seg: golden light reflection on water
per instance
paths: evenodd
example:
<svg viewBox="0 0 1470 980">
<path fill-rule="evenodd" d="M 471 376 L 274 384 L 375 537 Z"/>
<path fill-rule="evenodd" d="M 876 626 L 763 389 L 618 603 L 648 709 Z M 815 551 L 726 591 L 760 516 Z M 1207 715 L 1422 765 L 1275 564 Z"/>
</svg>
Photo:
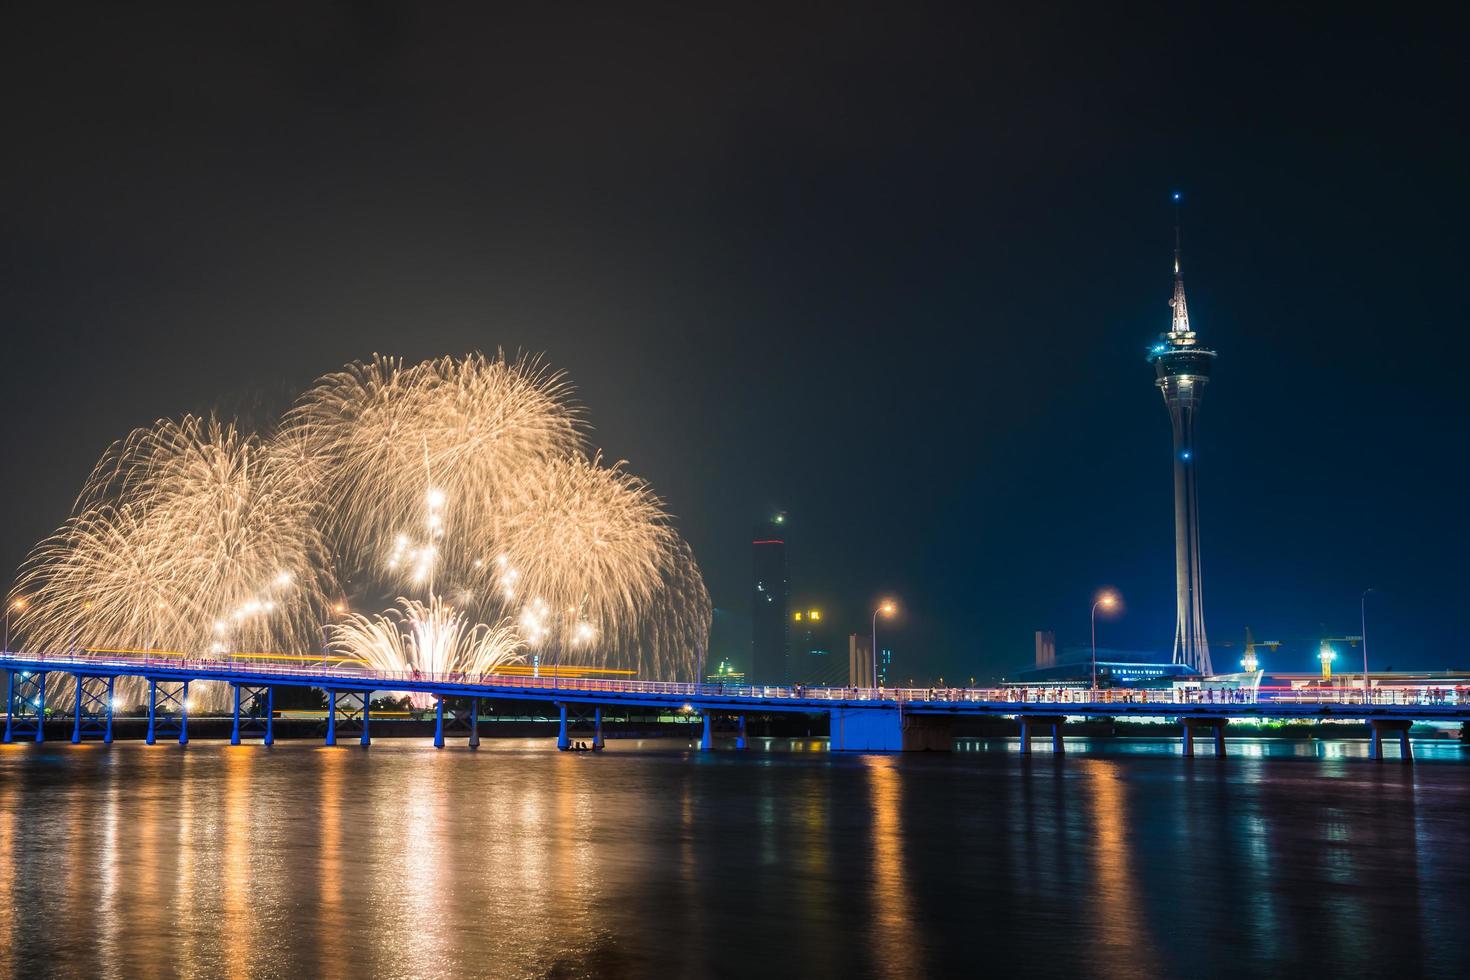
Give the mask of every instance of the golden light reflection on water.
<svg viewBox="0 0 1470 980">
<path fill-rule="evenodd" d="M 1131 850 L 1128 834 L 1129 817 L 1125 786 L 1118 763 L 1097 759 L 1078 760 L 1091 791 L 1085 795 L 1092 809 L 1095 839 L 1090 852 L 1094 865 L 1093 878 L 1097 901 L 1092 914 L 1087 917 L 1093 928 L 1093 947 L 1097 953 L 1099 971 L 1108 977 L 1125 978 L 1158 975 L 1156 955 L 1149 937 L 1147 922 L 1134 869 L 1140 856 Z"/>
<path fill-rule="evenodd" d="M 319 953 L 328 949 L 347 932 L 344 914 L 343 875 L 343 848 L 344 770 L 349 758 L 347 752 L 332 748 L 318 750 L 314 758 L 320 772 L 319 789 L 319 818 L 320 838 L 317 856 L 317 907 L 316 938 L 319 955 L 314 958 L 318 975 L 329 978 L 347 976 L 347 963 L 343 957 Z"/>
<path fill-rule="evenodd" d="M 916 933 L 917 925 L 903 851 L 902 782 L 898 759 L 891 756 L 864 756 L 870 785 L 873 816 L 872 865 L 872 924 L 867 933 L 872 941 L 872 957 L 879 974 L 890 977 L 924 976 L 922 944 Z"/>
<path fill-rule="evenodd" d="M 195 755 L 186 750 L 172 750 L 177 752 L 177 765 L 181 771 L 181 777 L 173 786 L 176 812 L 175 835 L 163 856 L 174 861 L 173 903 L 171 911 L 175 930 L 179 937 L 179 954 L 181 958 L 181 971 L 186 975 L 194 975 L 201 971 L 200 955 L 208 951 L 201 949 L 200 938 L 206 923 L 200 918 L 201 910 L 195 896 L 195 866 L 204 850 L 195 839 L 195 787 L 191 777 Z"/>
<path fill-rule="evenodd" d="M 225 775 L 223 793 L 219 808 L 223 814 L 222 858 L 218 876 L 222 891 L 221 944 L 224 954 L 224 964 L 232 976 L 245 977 L 253 956 L 253 926 L 255 921 L 251 904 L 252 888 L 267 875 L 253 873 L 252 863 L 252 825 L 255 812 L 253 788 L 254 772 L 259 751 L 256 746 L 240 746 L 224 750 Z"/>
<path fill-rule="evenodd" d="M 1361 766 L 1355 783 L 1319 778 L 1317 763 L 1287 762 L 1265 782 L 1277 795 L 1191 776 L 1173 760 L 1111 760 L 1071 755 L 1044 766 L 992 760 L 758 754 L 699 757 L 682 749 L 619 745 L 595 756 L 505 740 L 472 753 L 400 741 L 371 748 L 189 746 L 35 747 L 0 754 L 0 976 L 558 976 L 955 975 L 1000 962 L 1008 973 L 1040 961 L 1071 977 L 1179 974 L 1228 922 L 1248 974 L 1302 950 L 1377 969 L 1377 943 L 1303 945 L 1332 931 L 1308 916 L 1334 878 L 1324 846 L 1353 847 L 1352 881 L 1374 886 L 1335 906 L 1410 947 L 1458 942 L 1470 901 L 1454 884 L 1464 876 L 1463 769 Z M 1242 903 L 1269 889 L 1268 928 Z M 1191 877 L 1236 883 L 1235 890 L 1187 887 Z M 1166 863 L 1180 853 L 1196 858 L 1180 873 Z"/>
<path fill-rule="evenodd" d="M 7 789 L 7 797 L 0 800 L 0 974 L 13 975 L 17 974 L 14 953 L 17 943 L 14 911 L 17 897 L 15 893 L 15 861 L 16 810 L 24 805 L 24 793 Z"/>
</svg>

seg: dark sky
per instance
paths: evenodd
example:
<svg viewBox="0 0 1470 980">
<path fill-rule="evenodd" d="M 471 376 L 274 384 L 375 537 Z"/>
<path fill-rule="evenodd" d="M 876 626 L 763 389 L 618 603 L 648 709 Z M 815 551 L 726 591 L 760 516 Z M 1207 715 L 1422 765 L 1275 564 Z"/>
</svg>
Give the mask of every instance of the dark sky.
<svg viewBox="0 0 1470 980">
<path fill-rule="evenodd" d="M 892 635 L 908 674 L 993 675 L 1028 661 L 1035 627 L 1054 626 L 1061 644 L 1086 643 L 1090 595 L 1104 583 L 1123 591 L 1127 613 L 1101 627 L 1106 645 L 1164 649 L 1173 629 L 1169 422 L 1143 353 L 1168 320 L 1172 189 L 1185 192 L 1186 277 L 1194 326 L 1221 355 L 1202 410 L 1199 451 L 1206 615 L 1212 641 L 1239 640 L 1246 625 L 1286 643 L 1271 665 L 1310 669 L 1320 631 L 1357 632 L 1359 592 L 1368 585 L 1374 661 L 1401 667 L 1470 662 L 1466 435 L 1467 82 L 1459 27 L 1402 4 L 1374 17 L 1189 5 L 796 4 L 656 5 L 292 3 L 247 5 L 9 4 L 0 19 L 5 148 L 0 157 L 0 320 L 5 330 L 3 568 L 64 518 L 73 493 L 106 443 L 157 417 L 217 409 L 266 421 L 316 375 L 376 351 L 414 357 L 501 347 L 545 353 L 575 381 L 601 447 L 661 491 L 700 558 L 723 625 L 715 653 L 745 652 L 752 523 L 776 508 L 790 511 L 794 589 L 860 630 L 873 595 L 895 593 L 907 611 Z"/>
</svg>

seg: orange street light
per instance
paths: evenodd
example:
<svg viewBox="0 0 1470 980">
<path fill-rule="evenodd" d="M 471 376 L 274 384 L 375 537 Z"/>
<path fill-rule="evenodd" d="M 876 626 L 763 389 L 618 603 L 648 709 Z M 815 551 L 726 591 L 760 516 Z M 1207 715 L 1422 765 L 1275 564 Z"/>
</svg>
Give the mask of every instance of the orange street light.
<svg viewBox="0 0 1470 980">
<path fill-rule="evenodd" d="M 876 624 L 879 614 L 890 618 L 897 613 L 897 605 L 893 600 L 885 599 L 878 605 L 873 614 L 872 621 L 871 647 L 872 667 L 872 687 L 876 689 L 878 685 L 878 647 L 876 639 Z"/>
<path fill-rule="evenodd" d="M 1096 631 L 1096 614 L 1099 607 L 1110 612 L 1119 606 L 1120 601 L 1116 593 L 1109 591 L 1104 591 L 1098 595 L 1091 608 L 1091 630 L 1092 676 L 1091 684 L 1094 700 L 1096 699 L 1097 683 L 1097 654 Z"/>
</svg>

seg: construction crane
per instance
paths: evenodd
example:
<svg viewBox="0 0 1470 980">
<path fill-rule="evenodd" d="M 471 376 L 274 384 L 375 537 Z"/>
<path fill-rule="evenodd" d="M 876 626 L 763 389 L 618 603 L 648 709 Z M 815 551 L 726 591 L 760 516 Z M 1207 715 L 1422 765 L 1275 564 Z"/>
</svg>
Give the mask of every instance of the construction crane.
<svg viewBox="0 0 1470 980">
<path fill-rule="evenodd" d="M 1273 653 L 1281 645 L 1280 641 L 1271 640 L 1267 641 L 1258 641 L 1254 639 L 1251 629 L 1248 625 L 1245 629 L 1244 656 L 1240 663 L 1245 672 L 1255 672 L 1260 669 L 1260 662 L 1256 652 L 1257 648 L 1269 648 Z M 1225 647 L 1233 647 L 1233 642 L 1228 641 L 1220 644 Z"/>
<path fill-rule="evenodd" d="M 1242 667 L 1248 672 L 1254 672 L 1260 669 L 1259 660 L 1255 652 L 1257 647 L 1267 647 L 1274 653 L 1280 645 L 1280 641 L 1257 641 L 1253 638 L 1251 629 L 1247 626 L 1245 632 L 1246 637 L 1245 648 L 1245 655 L 1241 662 Z"/>
<path fill-rule="evenodd" d="M 1322 678 L 1324 682 L 1331 680 L 1332 674 L 1331 666 L 1337 655 L 1331 644 L 1344 642 L 1355 648 L 1364 638 L 1360 635 L 1355 636 L 1325 637 L 1321 638 L 1318 657 L 1322 666 Z"/>
</svg>

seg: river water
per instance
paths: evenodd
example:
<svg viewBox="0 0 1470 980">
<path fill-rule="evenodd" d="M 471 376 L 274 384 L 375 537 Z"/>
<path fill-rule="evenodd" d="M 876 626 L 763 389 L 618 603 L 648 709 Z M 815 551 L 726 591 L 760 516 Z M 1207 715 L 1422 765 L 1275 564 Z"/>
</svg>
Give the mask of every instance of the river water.
<svg viewBox="0 0 1470 980">
<path fill-rule="evenodd" d="M 1069 741 L 1067 757 L 1017 755 L 1014 742 L 962 742 L 953 755 L 831 756 L 820 741 L 755 742 L 751 751 L 701 754 L 676 741 L 613 741 L 601 755 L 559 753 L 545 740 L 490 740 L 477 752 L 381 738 L 368 750 L 301 743 L 255 744 L 0 746 L 0 976 L 555 977 L 971 976 L 989 973 L 1069 977 L 1470 976 L 1470 750 L 1419 743 L 1417 765 L 1367 762 L 1362 743 L 1231 742 L 1229 758 L 1182 760 L 1171 741 Z"/>
</svg>

